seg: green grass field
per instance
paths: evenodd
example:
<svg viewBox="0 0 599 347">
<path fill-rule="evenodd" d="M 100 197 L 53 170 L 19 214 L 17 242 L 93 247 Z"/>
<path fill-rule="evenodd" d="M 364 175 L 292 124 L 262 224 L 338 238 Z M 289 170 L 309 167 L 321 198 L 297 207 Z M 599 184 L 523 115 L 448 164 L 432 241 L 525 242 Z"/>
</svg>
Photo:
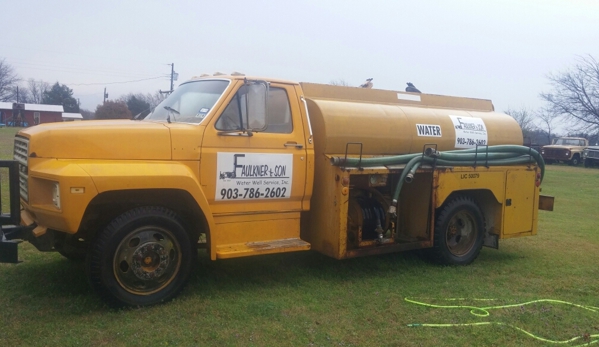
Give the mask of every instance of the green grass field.
<svg viewBox="0 0 599 347">
<path fill-rule="evenodd" d="M 542 346 L 551 345 L 528 336 L 513 327 L 517 327 L 545 339 L 560 340 L 581 337 L 565 347 L 599 341 L 599 311 L 547 302 L 490 310 L 487 317 L 473 316 L 468 308 L 444 309 L 425 307 L 406 302 L 404 298 L 413 298 L 429 303 L 483 307 L 516 304 L 541 299 L 563 300 L 580 305 L 599 307 L 599 237 L 597 204 L 599 200 L 599 169 L 549 165 L 542 193 L 555 196 L 555 212 L 540 211 L 539 236 L 500 241 L 500 250 L 484 249 L 473 264 L 466 267 L 444 267 L 431 264 L 411 252 L 338 261 L 313 252 L 273 255 L 212 262 L 202 255 L 189 284 L 178 298 L 169 303 L 148 308 L 113 310 L 105 307 L 88 287 L 82 264 L 69 261 L 56 254 L 40 253 L 27 243 L 20 245 L 21 265 L 0 264 L 0 346 L 381 346 Z M 11 159 L 14 129 L 0 129 L 0 159 Z M 408 327 L 412 323 L 441 323 L 456 324 L 494 322 L 489 325 L 438 327 Z M 474 299 L 495 299 L 491 301 L 478 301 Z M 445 301 L 451 298 L 462 298 L 456 301 Z"/>
</svg>

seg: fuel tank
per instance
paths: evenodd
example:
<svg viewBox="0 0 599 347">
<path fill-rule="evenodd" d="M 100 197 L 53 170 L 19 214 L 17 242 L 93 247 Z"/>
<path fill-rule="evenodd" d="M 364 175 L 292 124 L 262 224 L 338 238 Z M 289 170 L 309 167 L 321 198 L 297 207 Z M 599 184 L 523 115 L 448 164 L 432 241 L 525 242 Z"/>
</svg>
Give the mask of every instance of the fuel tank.
<svg viewBox="0 0 599 347">
<path fill-rule="evenodd" d="M 424 144 L 436 144 L 438 150 L 447 150 L 471 148 L 483 145 L 523 144 L 522 131 L 518 124 L 511 116 L 495 111 L 490 100 L 446 96 L 326 85 L 309 83 L 301 83 L 308 107 L 314 138 L 315 154 L 340 155 L 344 154 L 348 143 L 361 143 L 363 155 L 390 155 L 422 152 Z M 347 153 L 358 154 L 360 149 L 359 145 L 350 145 Z"/>
</svg>

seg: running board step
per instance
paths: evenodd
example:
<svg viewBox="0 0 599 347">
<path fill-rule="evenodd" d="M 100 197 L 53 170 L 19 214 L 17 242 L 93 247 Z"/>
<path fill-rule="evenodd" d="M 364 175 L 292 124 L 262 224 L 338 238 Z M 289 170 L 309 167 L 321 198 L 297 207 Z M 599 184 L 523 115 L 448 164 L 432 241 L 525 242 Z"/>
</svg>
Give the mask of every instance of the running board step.
<svg viewBox="0 0 599 347">
<path fill-rule="evenodd" d="M 216 253 L 216 257 L 219 259 L 223 259 L 256 255 L 279 253 L 299 251 L 310 250 L 311 246 L 309 243 L 297 238 L 287 238 L 289 239 L 284 239 L 256 242 L 251 242 L 235 244 L 229 244 L 217 246 Z"/>
</svg>

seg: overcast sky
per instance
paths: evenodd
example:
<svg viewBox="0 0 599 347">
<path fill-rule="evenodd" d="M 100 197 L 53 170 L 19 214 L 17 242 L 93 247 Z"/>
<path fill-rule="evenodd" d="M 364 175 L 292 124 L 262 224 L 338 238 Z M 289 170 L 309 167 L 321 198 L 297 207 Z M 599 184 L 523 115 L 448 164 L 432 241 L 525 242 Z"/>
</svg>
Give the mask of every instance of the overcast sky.
<svg viewBox="0 0 599 347">
<path fill-rule="evenodd" d="M 457 0 L 367 1 L 333 0 L 275 1 L 258 0 L 180 1 L 51 1 L 5 0 L 0 11 L 1 34 L 0 55 L 25 79 L 31 78 L 68 84 L 84 108 L 93 110 L 102 100 L 103 88 L 107 88 L 110 100 L 128 93 L 146 93 L 169 89 L 170 63 L 174 63 L 180 82 L 203 73 L 240 71 L 247 74 L 309 82 L 326 83 L 340 79 L 357 86 L 372 76 L 375 88 L 404 90 L 406 82 L 413 82 L 422 92 L 492 99 L 497 110 L 526 107 L 535 109 L 543 105 L 537 94 L 549 90 L 546 74 L 565 70 L 576 62 L 577 56 L 590 54 L 599 59 L 599 0 Z M 113 83 L 147 79 L 148 80 L 119 84 Z"/>
</svg>

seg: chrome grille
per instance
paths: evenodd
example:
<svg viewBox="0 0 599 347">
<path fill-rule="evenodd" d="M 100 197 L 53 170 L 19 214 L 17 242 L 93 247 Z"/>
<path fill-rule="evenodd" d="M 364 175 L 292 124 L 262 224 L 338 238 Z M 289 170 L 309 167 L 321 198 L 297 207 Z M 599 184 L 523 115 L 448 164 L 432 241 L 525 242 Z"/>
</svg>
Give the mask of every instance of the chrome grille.
<svg viewBox="0 0 599 347">
<path fill-rule="evenodd" d="M 25 138 L 20 136 L 16 136 L 14 144 L 14 160 L 19 163 L 19 177 L 20 195 L 24 200 L 28 202 L 28 161 L 27 161 L 29 149 L 29 140 Z"/>
<path fill-rule="evenodd" d="M 599 150 L 595 151 L 596 150 L 589 150 L 587 153 L 587 157 L 594 158 L 599 158 Z"/>
</svg>

